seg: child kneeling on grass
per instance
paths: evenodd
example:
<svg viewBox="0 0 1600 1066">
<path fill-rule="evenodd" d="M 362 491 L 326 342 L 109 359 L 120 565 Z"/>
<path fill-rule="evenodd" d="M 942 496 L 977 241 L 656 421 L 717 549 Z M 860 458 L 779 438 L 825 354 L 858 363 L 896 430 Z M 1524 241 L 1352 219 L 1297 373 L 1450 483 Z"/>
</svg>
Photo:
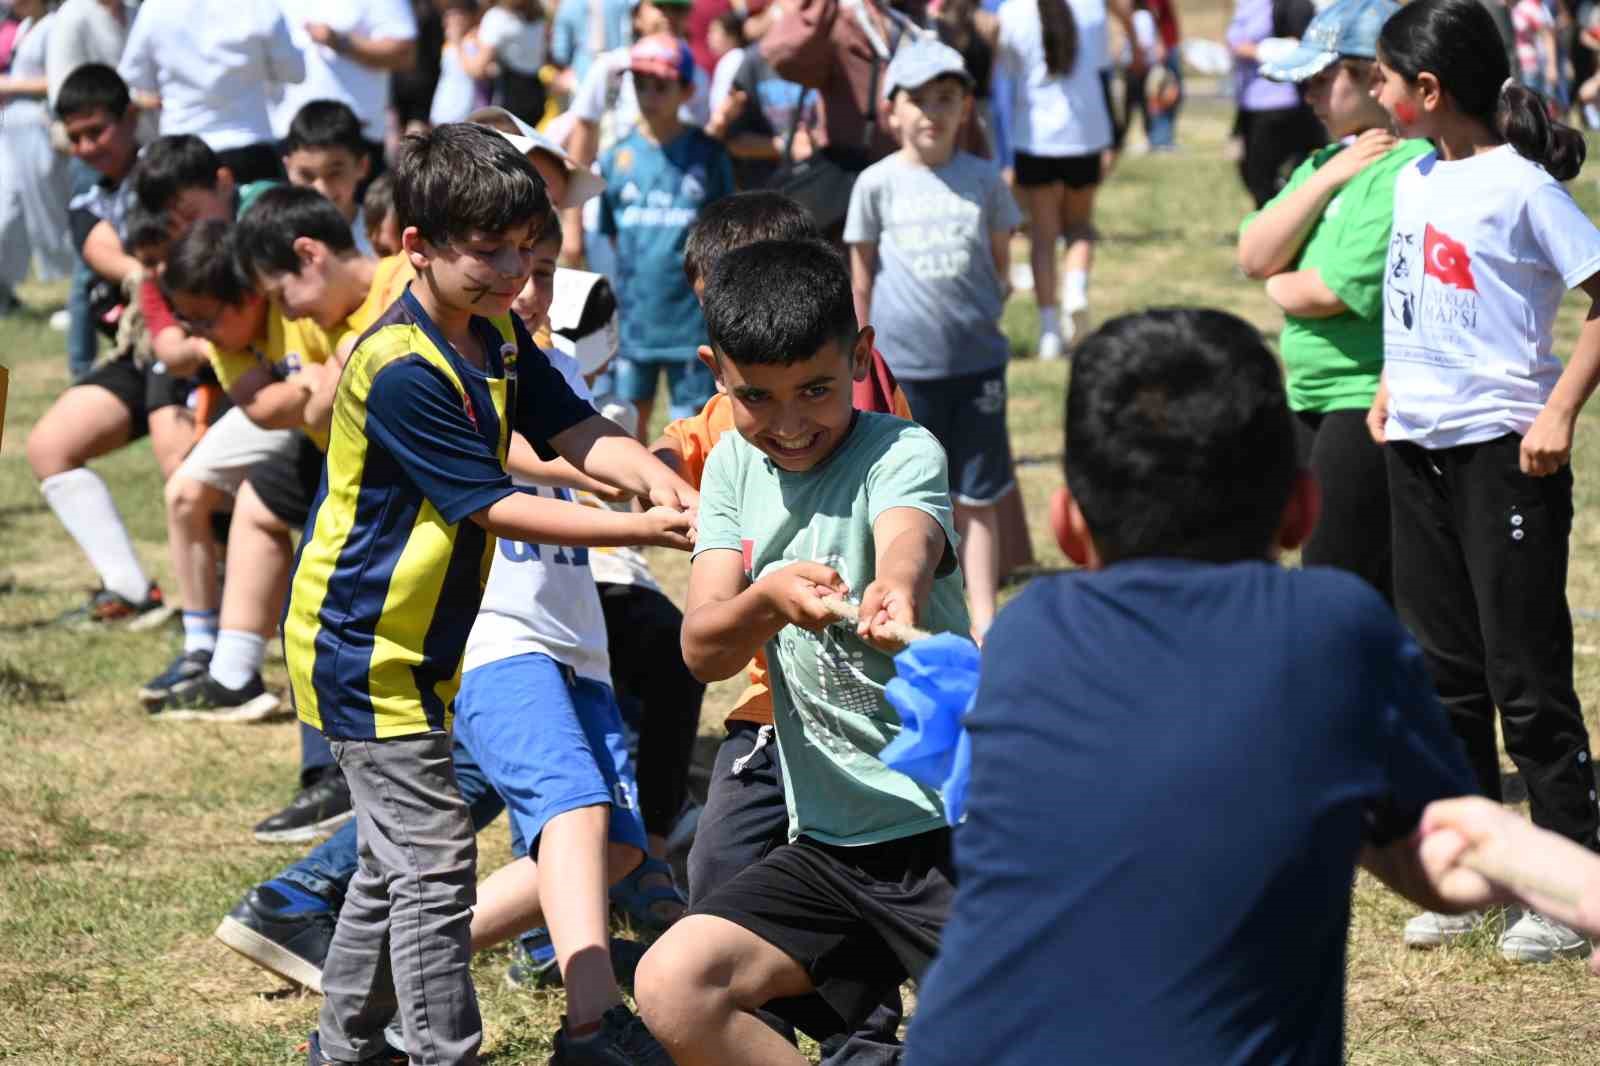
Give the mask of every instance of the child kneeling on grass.
<svg viewBox="0 0 1600 1066">
<path fill-rule="evenodd" d="M 684 659 L 702 681 L 735 676 L 764 644 L 770 666 L 775 720 L 790 805 L 789 841 L 702 900 L 645 955 L 635 985 L 645 1021 L 679 1066 L 803 1063 L 801 1053 L 752 1013 L 773 1001 L 820 992 L 816 1018 L 796 1020 L 809 1030 L 848 1031 L 932 959 L 953 889 L 949 873 L 949 831 L 938 795 L 876 761 L 876 755 L 900 730 L 881 688 L 894 673 L 884 631 L 889 620 L 964 633 L 969 626 L 957 564 L 943 451 L 929 432 L 909 422 L 852 408 L 852 382 L 869 372 L 873 331 L 857 326 L 847 269 L 834 251 L 818 241 L 762 241 L 728 252 L 712 271 L 703 300 L 719 387 L 731 397 L 737 435 L 724 435 L 705 466 L 698 552 L 692 566 L 683 636 Z M 841 624 L 824 604 L 824 595 L 860 595 L 860 624 Z"/>
<path fill-rule="evenodd" d="M 1429 801 L 1473 791 L 1473 776 L 1429 683 L 1420 652 L 1375 590 L 1344 570 L 1280 568 L 1276 554 L 1303 541 L 1317 517 L 1316 487 L 1295 461 L 1293 426 L 1277 361 L 1251 326 L 1221 311 L 1163 310 L 1113 320 L 1079 348 L 1067 396 L 1066 485 L 1051 502 L 1051 523 L 1064 552 L 1087 569 L 1035 581 L 999 615 L 983 651 L 980 686 L 966 718 L 972 770 L 957 852 L 958 890 L 938 962 L 925 980 L 907 1042 L 907 1063 L 1020 1066 L 1051 1062 L 1143 1064 L 1341 1061 L 1346 944 L 1353 874 L 1358 863 L 1415 902 L 1451 910 L 1419 862 L 1418 820 Z"/>
<path fill-rule="evenodd" d="M 325 998 L 310 1061 L 358 1062 L 385 1051 L 383 1025 L 398 1012 L 408 1050 L 422 1061 L 475 1064 L 483 1033 L 469 971 L 471 908 L 475 893 L 475 851 L 470 818 L 455 785 L 448 730 L 467 638 L 484 591 L 497 537 L 555 545 L 650 543 L 681 548 L 689 546 L 695 491 L 573 394 L 508 311 L 532 271 L 534 246 L 554 215 L 543 183 L 529 161 L 489 129 L 461 123 L 408 139 L 395 170 L 395 197 L 404 248 L 419 276 L 351 353 L 335 397 L 328 466 L 295 568 L 284 629 L 292 694 L 300 717 L 327 734 L 350 788 L 360 835 L 359 867 L 348 888 L 322 975 Z M 504 465 L 512 431 L 522 433 L 544 459 L 565 456 L 585 472 L 658 504 L 642 515 L 603 511 L 517 492 Z"/>
</svg>

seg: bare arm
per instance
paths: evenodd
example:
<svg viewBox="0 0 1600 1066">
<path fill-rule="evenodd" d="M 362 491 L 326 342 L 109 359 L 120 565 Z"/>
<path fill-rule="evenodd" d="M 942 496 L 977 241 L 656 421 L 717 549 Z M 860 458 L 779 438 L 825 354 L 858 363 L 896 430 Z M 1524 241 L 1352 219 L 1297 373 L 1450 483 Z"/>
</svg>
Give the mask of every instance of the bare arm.
<svg viewBox="0 0 1600 1066">
<path fill-rule="evenodd" d="M 830 612 L 821 604 L 824 593 L 848 594 L 843 582 L 832 569 L 810 561 L 792 564 L 751 584 L 746 580 L 741 553 L 734 550 L 704 550 L 693 561 L 681 638 L 684 662 L 697 679 L 708 682 L 737 676 L 765 643 L 791 622 L 816 630 L 834 621 Z"/>
<path fill-rule="evenodd" d="M 496 71 L 496 54 L 494 50 L 484 45 L 475 33 L 468 33 L 458 44 L 458 53 L 463 71 L 470 77 L 476 80 L 482 80 L 491 77 Z"/>
<path fill-rule="evenodd" d="M 1328 318 L 1345 312 L 1349 308 L 1327 287 L 1316 267 L 1276 274 L 1267 280 L 1266 291 L 1269 298 L 1287 314 L 1306 319 Z"/>
<path fill-rule="evenodd" d="M 855 243 L 850 246 L 850 258 L 853 299 L 858 323 L 864 325 L 870 322 L 870 315 L 877 256 L 876 243 Z"/>
<path fill-rule="evenodd" d="M 698 504 L 698 493 L 674 472 L 659 461 L 636 439 L 614 423 L 597 414 L 554 436 L 550 442 L 557 452 L 585 475 L 657 504 L 677 508 L 692 508 Z"/>
<path fill-rule="evenodd" d="M 1240 235 L 1237 255 L 1240 268 L 1251 278 L 1264 279 L 1290 269 L 1309 235 L 1333 198 L 1351 179 L 1392 150 L 1399 141 L 1387 130 L 1373 129 L 1362 133 L 1353 144 L 1334 155 L 1291 192 L 1279 198 L 1262 210 Z"/>
<path fill-rule="evenodd" d="M 258 366 L 241 375 L 229 390 L 229 396 L 255 424 L 265 429 L 287 429 L 303 427 L 306 423 L 306 406 L 314 387 L 312 380 L 296 375 L 289 380 L 275 381 L 270 370 Z"/>
<path fill-rule="evenodd" d="M 1010 244 L 1012 235 L 1010 231 L 991 232 L 991 252 L 997 275 L 1003 287 L 1003 299 L 1011 293 L 1010 275 Z"/>
<path fill-rule="evenodd" d="M 204 340 L 191 336 L 179 326 L 167 326 L 152 337 L 152 351 L 156 359 L 163 364 L 169 373 L 177 377 L 190 377 L 209 361 L 209 345 Z"/>
<path fill-rule="evenodd" d="M 28 78 L 9 76 L 0 76 L 0 100 L 22 98 L 42 98 L 48 93 L 48 79 L 44 77 Z"/>
<path fill-rule="evenodd" d="M 416 42 L 414 38 L 378 38 L 337 32 L 324 23 L 310 22 L 306 24 L 306 32 L 315 43 L 329 47 L 338 54 L 346 56 L 371 69 L 392 72 L 410 71 L 416 64 Z"/>
<path fill-rule="evenodd" d="M 1521 447 L 1521 470 L 1532 476 L 1544 476 L 1556 472 L 1570 460 L 1574 429 L 1578 416 L 1600 380 L 1600 273 L 1582 283 L 1581 287 L 1592 301 L 1572 355 L 1545 405 L 1524 437 Z"/>
<path fill-rule="evenodd" d="M 490 533 L 506 539 L 559 546 L 596 547 L 650 545 L 688 550 L 692 545 L 690 534 L 692 515 L 660 506 L 643 513 L 615 511 L 537 496 L 523 492 L 514 492 L 471 515 L 471 520 Z"/>
<path fill-rule="evenodd" d="M 949 545 L 943 529 L 931 515 L 915 507 L 890 507 L 879 516 L 873 527 L 875 550 L 875 579 L 863 592 L 859 614 L 858 633 L 886 650 L 899 649 L 901 643 L 883 632 L 884 623 L 893 622 L 905 626 L 916 626 L 930 594 L 936 571 Z"/>
<path fill-rule="evenodd" d="M 129 276 L 142 270 L 141 263 L 126 252 L 113 226 L 103 219 L 95 223 L 84 241 L 81 253 L 87 265 L 98 275 L 119 285 Z"/>
<path fill-rule="evenodd" d="M 509 472 L 540 485 L 585 490 L 609 502 L 618 502 L 631 498 L 631 493 L 587 476 L 563 458 L 547 461 L 540 459 L 526 439 L 519 434 L 513 434 L 506 466 Z"/>
</svg>

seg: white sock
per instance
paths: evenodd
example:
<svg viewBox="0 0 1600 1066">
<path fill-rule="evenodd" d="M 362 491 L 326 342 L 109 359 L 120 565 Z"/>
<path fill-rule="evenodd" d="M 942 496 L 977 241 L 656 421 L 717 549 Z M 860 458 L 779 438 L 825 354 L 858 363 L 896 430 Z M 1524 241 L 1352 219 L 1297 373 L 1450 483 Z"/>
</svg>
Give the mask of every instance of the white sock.
<svg viewBox="0 0 1600 1066">
<path fill-rule="evenodd" d="M 197 651 L 213 651 L 217 643 L 219 614 L 218 610 L 198 611 L 189 611 L 185 610 L 182 615 L 184 634 L 184 642 L 183 649 L 186 654 Z"/>
<path fill-rule="evenodd" d="M 1087 308 L 1087 295 L 1088 275 L 1086 271 L 1066 271 L 1063 277 L 1061 296 L 1063 306 L 1069 314 Z"/>
<path fill-rule="evenodd" d="M 105 588 L 135 603 L 143 602 L 149 594 L 150 583 L 141 565 L 107 486 L 98 475 L 86 468 L 78 468 L 44 478 L 39 485 L 49 506 L 95 568 Z"/>
<path fill-rule="evenodd" d="M 1060 313 L 1058 308 L 1053 306 L 1039 307 L 1040 327 L 1041 335 L 1054 334 L 1060 336 Z"/>
<path fill-rule="evenodd" d="M 210 676 L 220 684 L 231 689 L 242 688 L 259 673 L 265 657 L 266 638 L 253 632 L 234 630 L 222 630 L 217 637 L 210 666 Z"/>
</svg>

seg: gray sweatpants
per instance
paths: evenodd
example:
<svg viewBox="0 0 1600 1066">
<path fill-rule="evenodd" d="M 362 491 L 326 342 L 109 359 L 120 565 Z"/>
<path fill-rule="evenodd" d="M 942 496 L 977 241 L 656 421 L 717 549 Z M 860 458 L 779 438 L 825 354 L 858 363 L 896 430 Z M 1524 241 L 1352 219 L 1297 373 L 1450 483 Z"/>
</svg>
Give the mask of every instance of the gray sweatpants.
<svg viewBox="0 0 1600 1066">
<path fill-rule="evenodd" d="M 358 828 L 358 869 L 350 881 L 323 971 L 324 1001 L 318 1022 L 322 1055 L 336 1062 L 358 1062 L 385 1050 L 384 1026 L 398 1015 L 413 1064 L 428 1066 L 476 1065 L 483 1029 L 469 969 L 471 908 L 475 901 L 475 834 L 453 774 L 449 734 L 435 732 L 377 741 L 331 740 L 331 748 L 350 788 Z"/>
</svg>

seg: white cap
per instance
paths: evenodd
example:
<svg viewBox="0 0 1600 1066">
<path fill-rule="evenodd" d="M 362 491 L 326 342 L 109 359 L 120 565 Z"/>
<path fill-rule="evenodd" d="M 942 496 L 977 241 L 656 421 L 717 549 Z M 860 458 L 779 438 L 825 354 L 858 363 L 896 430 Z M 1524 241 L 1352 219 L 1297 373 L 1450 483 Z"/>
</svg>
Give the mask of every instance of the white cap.
<svg viewBox="0 0 1600 1066">
<path fill-rule="evenodd" d="M 602 274 L 560 267 L 554 274 L 553 297 L 548 314 L 553 347 L 577 360 L 581 373 L 587 376 L 600 370 L 612 359 L 618 348 L 620 338 L 618 317 L 615 312 L 599 327 L 584 335 L 575 336 L 596 285 L 605 280 Z"/>
<path fill-rule="evenodd" d="M 604 179 L 590 170 L 579 167 L 567 152 L 555 141 L 539 132 L 505 108 L 497 106 L 479 108 L 467 116 L 467 122 L 488 126 L 499 133 L 519 152 L 526 155 L 535 150 L 547 152 L 560 161 L 568 176 L 568 185 L 564 199 L 554 206 L 561 209 L 577 207 L 601 193 L 605 187 Z M 513 134 L 500 127 L 507 122 L 518 131 Z"/>
</svg>

